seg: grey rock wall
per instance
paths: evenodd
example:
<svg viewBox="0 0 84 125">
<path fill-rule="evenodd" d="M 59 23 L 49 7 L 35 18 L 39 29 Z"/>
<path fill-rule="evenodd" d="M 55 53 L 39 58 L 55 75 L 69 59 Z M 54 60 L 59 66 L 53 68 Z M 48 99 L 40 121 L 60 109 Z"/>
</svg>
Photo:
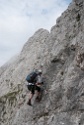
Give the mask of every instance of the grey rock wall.
<svg viewBox="0 0 84 125">
<path fill-rule="evenodd" d="M 0 113 L 0 124 L 3 125 L 84 125 L 84 19 L 84 1 L 82 0 L 73 0 L 72 2 L 66 11 L 57 19 L 56 23 L 57 24 L 52 27 L 50 32 L 44 29 L 40 29 L 30 38 L 29 39 L 24 46 L 20 54 L 12 61 L 12 60 L 2 67 L 0 69 Z M 41 64 L 43 64 L 43 69 L 42 67 L 44 78 L 45 76 L 45 83 L 47 92 L 43 92 L 43 97 L 40 103 L 35 102 L 35 96 L 32 101 L 33 106 L 31 107 L 26 104 L 26 103 L 28 99 L 28 94 L 29 92 L 26 87 L 25 84 L 26 83 L 25 78 L 26 76 L 31 70 L 41 68 Z"/>
</svg>

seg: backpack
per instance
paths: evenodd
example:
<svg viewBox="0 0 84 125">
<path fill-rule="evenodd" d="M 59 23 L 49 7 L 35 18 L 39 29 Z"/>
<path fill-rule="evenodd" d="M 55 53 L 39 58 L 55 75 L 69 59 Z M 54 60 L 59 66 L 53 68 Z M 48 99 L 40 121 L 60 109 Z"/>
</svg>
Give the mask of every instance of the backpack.
<svg viewBox="0 0 84 125">
<path fill-rule="evenodd" d="M 35 72 L 31 72 L 26 78 L 26 80 L 30 83 L 34 83 L 38 74 Z"/>
</svg>

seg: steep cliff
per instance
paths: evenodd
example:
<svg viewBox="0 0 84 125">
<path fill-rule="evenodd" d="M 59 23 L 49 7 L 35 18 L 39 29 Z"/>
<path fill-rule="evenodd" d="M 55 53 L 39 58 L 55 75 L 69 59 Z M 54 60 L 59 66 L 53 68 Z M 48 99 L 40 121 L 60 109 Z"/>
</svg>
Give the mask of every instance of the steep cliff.
<svg viewBox="0 0 84 125">
<path fill-rule="evenodd" d="M 44 29 L 40 29 L 30 38 L 29 39 L 24 46 L 20 54 L 12 61 L 7 63 L 7 64 L 0 68 L 0 124 L 3 125 L 84 125 L 84 19 L 84 1 L 82 0 L 73 0 L 72 2 L 66 11 L 57 19 L 56 23 L 57 24 L 52 27 L 50 32 Z M 43 72 L 45 79 L 46 89 L 48 90 L 46 94 L 44 91 L 42 100 L 38 103 L 33 100 L 35 99 L 32 100 L 33 106 L 31 107 L 26 104 L 28 97 L 28 91 L 25 85 L 26 81 L 25 82 L 25 78 L 30 71 L 34 69 L 38 69 L 42 63 L 43 65 Z M 23 102 L 22 105 L 19 106 L 20 102 Z"/>
</svg>

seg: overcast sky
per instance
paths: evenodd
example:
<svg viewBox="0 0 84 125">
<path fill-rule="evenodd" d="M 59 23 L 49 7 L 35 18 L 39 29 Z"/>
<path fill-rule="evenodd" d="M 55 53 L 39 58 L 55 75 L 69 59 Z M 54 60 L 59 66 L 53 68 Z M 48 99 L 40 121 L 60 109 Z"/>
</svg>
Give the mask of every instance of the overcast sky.
<svg viewBox="0 0 84 125">
<path fill-rule="evenodd" d="M 55 25 L 57 17 L 59 17 L 63 11 L 67 9 L 68 6 L 71 1 L 72 0 L 0 0 L 0 66 L 7 62 L 9 59 L 20 52 L 24 44 L 25 44 L 29 37 L 33 35 L 35 31 L 39 29 L 40 28 L 42 28 L 50 30 L 53 25 Z"/>
</svg>

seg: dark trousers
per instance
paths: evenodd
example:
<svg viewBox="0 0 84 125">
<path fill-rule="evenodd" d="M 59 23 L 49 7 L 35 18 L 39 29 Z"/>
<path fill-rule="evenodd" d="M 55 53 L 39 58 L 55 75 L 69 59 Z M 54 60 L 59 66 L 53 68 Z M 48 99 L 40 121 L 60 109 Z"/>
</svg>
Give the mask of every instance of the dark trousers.
<svg viewBox="0 0 84 125">
<path fill-rule="evenodd" d="M 41 88 L 35 85 L 27 85 L 28 90 L 31 91 L 32 94 L 36 93 L 35 92 L 36 89 L 39 93 L 41 90 Z"/>
</svg>

